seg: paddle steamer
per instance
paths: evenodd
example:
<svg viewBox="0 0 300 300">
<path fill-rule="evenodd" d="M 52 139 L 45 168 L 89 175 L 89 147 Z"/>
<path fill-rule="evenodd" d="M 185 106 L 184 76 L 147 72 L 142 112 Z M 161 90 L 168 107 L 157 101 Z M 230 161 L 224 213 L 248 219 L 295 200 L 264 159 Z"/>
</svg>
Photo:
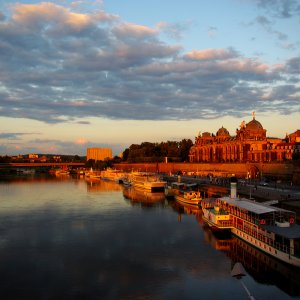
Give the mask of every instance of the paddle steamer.
<svg viewBox="0 0 300 300">
<path fill-rule="evenodd" d="M 216 204 L 221 210 L 227 213 L 229 217 L 228 221 L 230 225 L 231 232 L 236 236 L 266 253 L 274 257 L 291 265 L 300 267 L 300 225 L 295 224 L 296 216 L 295 212 L 242 198 L 237 198 L 237 178 L 231 177 L 231 192 L 230 196 L 217 199 Z M 215 221 L 212 225 L 222 230 L 222 227 Z M 206 208 L 204 206 L 203 210 L 205 215 Z"/>
</svg>

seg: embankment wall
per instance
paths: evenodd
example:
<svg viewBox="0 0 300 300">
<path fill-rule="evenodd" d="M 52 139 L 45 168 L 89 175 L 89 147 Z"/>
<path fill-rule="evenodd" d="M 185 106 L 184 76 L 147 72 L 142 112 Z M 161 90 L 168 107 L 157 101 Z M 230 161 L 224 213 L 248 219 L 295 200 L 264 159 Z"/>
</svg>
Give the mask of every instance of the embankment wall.
<svg viewBox="0 0 300 300">
<path fill-rule="evenodd" d="M 227 177 L 235 174 L 237 177 L 244 178 L 250 177 L 254 179 L 260 179 L 264 177 L 268 177 L 279 180 L 287 181 L 299 185 L 300 183 L 300 163 L 291 162 L 289 163 L 214 163 L 148 163 L 126 164 L 128 163 L 115 164 L 115 168 L 127 171 L 138 171 L 155 172 L 176 174 L 178 172 L 187 173 L 185 174 L 192 173 L 197 174 L 201 176 L 205 176 L 209 175 Z"/>
</svg>

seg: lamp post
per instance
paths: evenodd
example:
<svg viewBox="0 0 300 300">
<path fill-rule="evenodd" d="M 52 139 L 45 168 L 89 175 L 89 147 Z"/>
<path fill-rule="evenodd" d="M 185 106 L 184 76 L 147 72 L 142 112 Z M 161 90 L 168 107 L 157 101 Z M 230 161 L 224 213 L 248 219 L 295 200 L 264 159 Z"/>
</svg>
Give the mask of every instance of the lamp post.
<svg viewBox="0 0 300 300">
<path fill-rule="evenodd" d="M 231 272 L 231 276 L 237 278 L 241 284 L 247 295 L 249 300 L 255 300 L 255 298 L 253 297 L 248 289 L 241 279 L 244 276 L 246 276 L 246 272 L 242 264 L 238 262 L 234 265 L 234 266 Z"/>
</svg>

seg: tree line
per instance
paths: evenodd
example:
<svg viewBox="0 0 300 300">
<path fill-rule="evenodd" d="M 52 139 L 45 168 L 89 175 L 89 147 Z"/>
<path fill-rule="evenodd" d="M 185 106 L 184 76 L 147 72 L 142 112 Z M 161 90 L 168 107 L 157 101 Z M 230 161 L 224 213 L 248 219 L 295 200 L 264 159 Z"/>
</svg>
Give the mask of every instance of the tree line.
<svg viewBox="0 0 300 300">
<path fill-rule="evenodd" d="M 166 156 L 169 162 L 183 162 L 188 160 L 189 151 L 193 143 L 190 139 L 184 139 L 178 142 L 176 141 L 170 141 L 158 143 L 144 142 L 140 144 L 132 144 L 130 147 L 125 149 L 123 153 L 123 161 L 130 163 L 153 162 L 160 162 L 165 161 Z"/>
</svg>

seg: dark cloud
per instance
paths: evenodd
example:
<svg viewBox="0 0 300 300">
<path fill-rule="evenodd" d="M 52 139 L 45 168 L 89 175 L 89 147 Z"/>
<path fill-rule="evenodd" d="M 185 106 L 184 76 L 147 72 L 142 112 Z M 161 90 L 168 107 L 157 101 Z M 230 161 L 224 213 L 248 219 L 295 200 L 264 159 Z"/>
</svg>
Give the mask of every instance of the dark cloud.
<svg viewBox="0 0 300 300">
<path fill-rule="evenodd" d="M 291 58 L 287 63 L 287 70 L 289 73 L 299 75 L 300 73 L 300 57 L 294 57 L 296 58 Z"/>
<path fill-rule="evenodd" d="M 18 133 L 20 132 L 16 133 L 6 133 L 0 132 L 0 141 L 1 139 L 8 140 L 21 140 L 22 137 L 26 135 L 39 134 L 37 133 Z"/>
<path fill-rule="evenodd" d="M 275 36 L 279 40 L 284 41 L 288 39 L 288 36 L 285 34 L 277 30 L 274 30 L 273 28 L 273 24 L 267 17 L 263 16 L 258 16 L 256 19 L 256 23 L 260 24 L 268 33 Z"/>
<path fill-rule="evenodd" d="M 295 15 L 299 15 L 300 13 L 300 4 L 298 0 L 256 0 L 258 6 L 262 8 L 272 15 L 281 18 L 289 18 Z"/>
<path fill-rule="evenodd" d="M 43 3 L 36 5 L 16 4 L 10 16 L 0 22 L 0 67 L 2 73 L 0 87 L 0 116 L 35 119 L 49 123 L 76 122 L 81 118 L 102 117 L 113 119 L 154 120 L 167 120 L 220 117 L 227 114 L 238 116 L 254 108 L 264 111 L 268 109 L 283 111 L 284 105 L 279 105 L 275 96 L 265 100 L 265 91 L 273 87 L 277 82 L 281 84 L 287 78 L 283 72 L 296 73 L 297 67 L 289 63 L 280 72 L 254 59 L 246 58 L 233 48 L 196 50 L 183 54 L 180 46 L 167 44 L 159 39 L 160 30 L 166 30 L 166 26 L 151 28 L 134 24 L 123 23 L 118 17 L 101 12 L 93 13 L 83 13 L 73 12 L 63 7 L 49 3 Z M 285 90 L 287 95 L 281 97 L 281 101 L 295 109 L 296 105 L 287 92 L 293 88 L 290 81 Z M 256 22 L 270 30 L 271 21 L 265 17 L 259 17 Z M 89 124 L 83 120 L 80 124 Z M 279 37 L 279 32 L 272 31 Z"/>
</svg>

